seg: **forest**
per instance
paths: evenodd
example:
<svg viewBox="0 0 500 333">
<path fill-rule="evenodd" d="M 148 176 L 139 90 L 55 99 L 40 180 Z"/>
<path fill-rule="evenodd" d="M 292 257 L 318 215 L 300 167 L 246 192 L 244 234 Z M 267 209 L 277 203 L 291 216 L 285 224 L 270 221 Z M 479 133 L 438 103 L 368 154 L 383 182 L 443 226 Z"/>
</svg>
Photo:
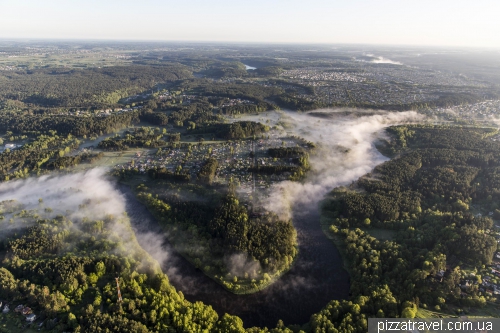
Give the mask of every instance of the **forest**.
<svg viewBox="0 0 500 333">
<path fill-rule="evenodd" d="M 63 156 L 78 147 L 80 142 L 77 138 L 69 134 L 66 136 L 58 136 L 55 132 L 51 132 L 51 134 L 45 135 L 44 134 L 36 136 L 32 141 L 23 145 L 20 149 L 10 150 L 6 149 L 0 156 L 0 178 L 3 180 L 26 177 L 32 173 L 39 173 L 47 162 L 51 161 L 51 169 L 56 165 L 60 167 L 71 164 L 77 161 L 62 160 Z M 88 156 L 80 158 L 79 162 L 95 160 L 99 156 Z"/>
<path fill-rule="evenodd" d="M 226 314 L 220 317 L 212 308 L 199 302 L 191 303 L 185 300 L 181 292 L 176 291 L 170 284 L 167 276 L 163 274 L 157 262 L 138 245 L 127 218 L 109 216 L 102 220 L 76 219 L 61 215 L 51 218 L 38 218 L 32 213 L 23 213 L 21 219 L 25 225 L 1 240 L 0 249 L 3 259 L 0 275 L 0 298 L 10 304 L 26 304 L 42 320 L 47 331 L 98 332 L 203 332 L 245 332 L 242 321 L 238 318 Z M 16 313 L 2 314 L 12 319 L 20 330 L 24 324 Z M 118 301 L 115 277 L 119 282 L 123 301 Z M 10 203 L 10 213 L 19 213 Z M 0 327 L 0 332 L 10 332 L 12 330 Z M 122 230 L 120 236 L 116 232 L 117 228 Z M 49 211 L 51 207 L 44 207 L 45 211 Z"/>
<path fill-rule="evenodd" d="M 102 152 L 94 153 L 85 152 L 75 156 L 59 156 L 54 160 L 47 163 L 47 168 L 56 170 L 68 168 L 72 166 L 75 166 L 81 163 L 87 163 L 91 164 L 102 158 L 104 154 Z"/>
<path fill-rule="evenodd" d="M 269 131 L 269 127 L 258 122 L 248 121 L 240 121 L 232 123 L 226 124 L 222 123 L 200 127 L 196 129 L 189 131 L 190 134 L 213 133 L 219 138 L 229 140 L 244 139 L 250 137 L 259 136 L 265 132 Z"/>
<path fill-rule="evenodd" d="M 272 96 L 281 94 L 283 90 L 277 87 L 267 87 L 255 84 L 243 83 L 222 83 L 218 84 L 208 79 L 191 79 L 183 81 L 179 86 L 179 89 L 203 96 L 210 96 L 218 98 L 222 97 L 231 98 L 248 98 L 254 100 L 263 100 Z"/>
<path fill-rule="evenodd" d="M 169 142 L 176 142 L 180 140 L 180 133 L 168 134 L 165 128 L 160 132 L 159 128 L 155 129 L 144 127 L 140 127 L 130 131 L 126 131 L 122 138 L 118 135 L 104 139 L 96 147 L 108 151 L 116 151 L 127 150 L 130 148 L 142 147 L 153 148 L 164 146 Z"/>
<path fill-rule="evenodd" d="M 99 107 L 117 104 L 121 99 L 151 88 L 158 82 L 173 81 L 184 79 L 191 77 L 191 73 L 184 65 L 146 66 L 135 65 L 85 69 L 76 69 L 54 68 L 7 72 L 0 72 L 0 100 L 8 99 L 22 102 L 28 106 L 37 107 Z"/>
<path fill-rule="evenodd" d="M 299 181 L 305 178 L 310 168 L 309 159 L 309 155 L 303 147 L 282 147 L 278 148 L 268 148 L 268 154 L 275 159 L 288 159 L 288 165 L 278 164 L 280 165 L 256 165 L 248 168 L 248 171 L 269 175 L 276 174 L 289 174 L 289 180 L 294 181 Z"/>
<path fill-rule="evenodd" d="M 277 148 L 270 148 L 268 149 L 268 153 L 271 157 L 282 158 L 286 158 L 299 157 L 303 156 L 307 153 L 306 152 L 303 148 L 299 147 L 281 147 Z"/>
<path fill-rule="evenodd" d="M 468 267 L 489 267 L 497 247 L 491 216 L 500 216 L 500 171 L 499 142 L 492 140 L 499 134 L 496 129 L 416 125 L 391 127 L 386 130 L 392 139 L 380 145 L 380 150 L 396 158 L 381 165 L 349 187 L 334 189 L 322 204 L 324 231 L 335 240 L 344 256 L 351 275 L 351 299 L 331 302 L 320 312 L 311 317 L 309 332 L 365 332 L 367 317 L 413 317 L 420 308 L 456 312 L 496 304 L 495 299 L 476 288 L 465 291 L 458 287 Z M 243 333 L 243 323 L 238 318 L 227 315 L 219 318 L 213 310 L 200 304 L 193 313 L 210 313 L 210 320 L 200 325 L 194 317 L 188 317 L 181 324 L 175 311 L 162 314 L 162 306 L 150 300 L 147 307 L 140 298 L 159 294 L 157 276 L 143 272 L 138 264 L 112 252 L 119 242 L 106 231 L 107 221 L 69 221 L 63 216 L 50 220 L 24 214 L 36 222 L 35 226 L 19 230 L 1 243 L 1 248 L 8 260 L 2 269 L 2 297 L 28 304 L 48 318 L 47 327 L 85 331 L 97 327 L 121 327 L 122 331 L 156 332 L 172 326 L 171 331 L 198 331 L 210 325 L 209 331 L 220 332 L 220 325 L 231 325 Z M 272 214 L 256 213 L 237 199 L 230 190 L 224 195 L 210 185 L 217 168 L 216 160 L 208 158 L 198 173 L 198 183 L 190 183 L 189 174 L 158 168 L 147 170 L 148 177 L 158 184 L 150 188 L 140 185 L 136 195 L 155 215 L 162 225 L 184 248 L 184 255 L 197 267 L 234 293 L 245 293 L 264 288 L 289 269 L 297 253 L 295 230 L 290 221 L 282 221 Z M 23 166 L 14 176 L 22 177 L 45 164 L 48 169 L 60 169 L 99 158 L 99 154 L 87 153 L 75 156 L 64 156 L 79 145 L 79 140 L 70 133 L 62 135 L 52 131 L 47 134 L 36 134 L 33 140 L 22 147 L 0 155 L 6 174 L 22 160 Z M 139 127 L 101 142 L 115 141 L 125 145 L 146 147 L 170 135 L 157 128 Z M 301 147 L 280 147 L 268 149 L 267 154 L 278 159 L 291 159 L 301 167 L 308 168 L 308 153 Z M 121 278 L 125 297 L 123 305 L 118 305 L 112 289 L 116 267 L 127 267 L 126 274 L 143 278 Z M 252 263 L 254 269 L 243 273 L 232 270 L 224 255 Z M 254 123 L 222 124 L 231 133 L 252 134 Z M 202 199 L 188 201 L 174 194 L 182 187 Z M 371 230 L 385 230 L 394 236 L 389 241 L 371 236 Z M 73 223 L 81 223 L 80 242 L 75 242 L 74 230 L 67 227 Z M 67 256 L 59 256 L 67 247 L 68 242 L 75 243 L 77 251 Z M 286 332 L 288 328 L 282 327 L 267 331 Z M 246 332 L 264 332 L 267 330 L 254 328 Z M 106 267 L 104 274 L 98 273 L 102 264 Z M 261 166 L 258 172 L 268 172 Z"/>
<path fill-rule="evenodd" d="M 310 169 L 309 150 L 299 147 L 268 148 L 256 155 L 272 159 L 272 164 L 255 164 L 255 152 L 248 147 L 235 154 L 231 145 L 241 140 L 263 138 L 270 129 L 268 125 L 239 118 L 281 108 L 299 112 L 325 107 L 358 107 L 389 110 L 425 110 L 470 104 L 499 97 L 497 86 L 450 76 L 437 85 L 418 84 L 419 74 L 402 66 L 387 67 L 387 77 L 378 65 L 362 62 L 349 51 L 337 56 L 329 50 L 321 55 L 284 47 L 262 55 L 262 48 L 234 51 L 232 46 L 194 51 L 179 49 L 141 51 L 130 52 L 129 65 L 70 67 L 18 66 L 11 70 L 0 69 L 0 144 L 15 144 L 0 153 L 0 181 L 72 172 L 74 166 L 115 158 L 123 165 L 110 173 L 131 187 L 139 200 L 153 213 L 174 247 L 198 269 L 234 294 L 254 293 L 271 285 L 291 268 L 298 256 L 297 233 L 291 221 L 258 209 L 252 190 L 244 200 L 236 195 L 237 181 L 217 182 L 225 159 L 203 149 L 207 140 L 226 140 L 218 149 L 231 151 L 230 164 L 248 162 L 238 172 L 250 178 L 283 175 L 282 180 L 303 181 Z M 245 327 L 240 317 L 219 313 L 203 302 L 190 302 L 172 286 L 156 261 L 139 246 L 126 215 L 93 219 L 86 200 L 78 204 L 75 215 L 44 204 L 43 194 L 33 211 L 14 201 L 0 202 L 0 301 L 28 306 L 36 313 L 46 332 L 132 332 L 299 333 L 366 332 L 368 317 L 416 317 L 421 309 L 449 315 L 476 315 L 478 309 L 490 308 L 500 312 L 499 301 L 491 286 L 500 284 L 500 275 L 492 272 L 499 234 L 494 221 L 500 219 L 500 147 L 498 130 L 489 128 L 416 125 L 387 127 L 388 140 L 377 144 L 380 151 L 391 159 L 350 185 L 332 190 L 321 204 L 321 222 L 324 233 L 338 247 L 350 276 L 350 295 L 348 299 L 330 301 L 305 324 L 286 327 L 280 319 L 274 328 Z M 353 78 L 376 88 L 379 79 L 391 85 L 391 92 L 417 87 L 428 97 L 394 104 L 353 95 L 342 85 Z M 294 69 L 342 75 L 342 79 L 283 79 L 285 72 Z M 0 332 L 25 329 L 24 317 L 12 312 L 0 317 Z M 335 87 L 339 96 L 346 93 L 350 101 L 340 101 L 320 96 L 321 87 Z M 145 150 L 163 163 L 141 168 L 138 161 Z M 163 162 L 175 146 L 189 151 L 170 165 Z M 103 135 L 110 135 L 88 150 L 80 146 Z M 312 149 L 316 145 L 299 137 L 295 140 Z M 120 285 L 124 301 L 118 301 L 116 278 Z M 437 70 L 425 69 L 430 77 L 442 75 Z M 243 63 L 260 67 L 247 72 Z M 132 148 L 131 160 L 121 163 Z M 374 89 L 383 99 L 387 91 Z M 407 82 L 408 73 L 416 82 Z"/>
<path fill-rule="evenodd" d="M 214 158 L 209 158 L 200 169 L 198 173 L 198 180 L 203 183 L 210 184 L 213 182 L 217 169 L 219 165 L 218 161 Z"/>
<path fill-rule="evenodd" d="M 88 116 L 74 116 L 28 115 L 13 113 L 2 112 L 0 115 L 0 130 L 4 132 L 11 132 L 16 134 L 39 133 L 47 133 L 51 130 L 61 134 L 71 134 L 76 136 L 85 137 L 96 136 L 108 133 L 139 122 L 140 121 L 138 112 L 130 112 L 118 114 L 113 114 L 105 117 L 96 115 Z"/>
<path fill-rule="evenodd" d="M 386 149 L 399 157 L 383 164 L 351 186 L 333 190 L 322 204 L 322 222 L 326 233 L 335 240 L 345 258 L 351 277 L 351 297 L 347 300 L 332 300 L 318 313 L 313 315 L 304 332 L 366 332 L 368 317 L 414 317 L 419 308 L 446 312 L 485 307 L 495 303 L 495 299 L 474 288 L 466 290 L 460 288 L 466 267 L 488 267 L 498 246 L 492 234 L 492 219 L 470 211 L 473 205 L 500 215 L 497 204 L 500 194 L 497 176 L 500 160 L 496 142 L 491 139 L 497 132 L 489 129 L 418 126 L 389 127 L 392 140 L 385 142 Z M 124 238 L 113 234 L 118 223 L 128 230 L 128 220 L 110 216 L 102 220 L 76 219 L 61 215 L 51 219 L 20 211 L 16 216 L 31 222 L 2 238 L 0 252 L 5 258 L 0 273 L 0 297 L 16 303 L 27 304 L 45 320 L 45 328 L 81 332 L 93 331 L 98 328 L 124 332 L 288 332 L 299 332 L 280 325 L 275 328 L 243 328 L 243 323 L 238 317 L 218 314 L 209 306 L 184 300 L 181 292 L 176 291 L 154 261 L 138 247 L 130 231 L 127 246 L 123 246 Z M 253 215 L 230 191 L 223 195 L 204 185 L 190 184 L 191 192 L 209 200 L 187 200 L 174 194 L 179 186 L 169 182 L 159 186 L 164 193 L 140 184 L 136 194 L 156 216 L 164 228 L 183 244 L 192 263 L 208 274 L 214 275 L 223 286 L 238 293 L 265 286 L 276 271 L 286 270 L 296 254 L 295 230 L 289 221 L 281 221 L 271 214 Z M 230 269 L 224 261 L 210 259 L 207 254 L 227 253 L 257 263 L 255 271 L 240 275 Z M 278 148 L 271 153 L 282 157 L 301 155 L 302 150 Z M 375 238 L 371 233 L 382 228 L 394 236 L 388 240 Z M 2 212 L 14 214 L 23 207 L 3 202 Z M 114 278 L 118 276 L 124 302 L 118 302 Z M 214 164 L 209 158 L 203 175 L 210 174 Z M 161 173 L 155 172 L 153 177 L 161 181 Z"/>
<path fill-rule="evenodd" d="M 0 154 L 0 179 L 5 180 L 17 178 L 23 178 L 33 174 L 38 175 L 45 170 L 62 169 L 82 163 L 92 163 L 98 160 L 103 155 L 86 153 L 76 156 L 64 156 L 76 151 L 85 139 L 115 131 L 139 122 L 138 112 L 131 112 L 101 117 L 95 116 L 83 117 L 69 116 L 25 115 L 21 117 L 15 114 L 5 113 L 0 114 L 0 130 L 4 131 L 6 139 L 12 141 L 18 141 L 22 137 L 23 145 L 17 149 L 7 149 Z M 153 146 L 167 143 L 165 142 L 157 143 L 155 139 L 158 134 L 170 142 L 177 141 L 181 138 L 178 133 L 167 134 L 161 133 L 147 136 L 139 129 L 137 133 L 137 138 L 132 139 L 129 132 L 129 140 L 112 138 L 101 145 L 109 150 L 122 150 L 128 143 L 132 146 Z"/>
<path fill-rule="evenodd" d="M 351 278 L 352 307 L 347 306 L 347 301 L 332 301 L 320 314 L 313 316 L 313 321 L 321 319 L 321 327 L 332 327 L 339 331 L 354 317 L 358 318 L 349 330 L 355 332 L 366 330 L 366 318 L 373 316 L 382 317 L 392 317 L 397 316 L 413 318 L 419 308 L 441 310 L 460 314 L 463 309 L 478 308 L 497 303 L 496 298 L 476 288 L 466 289 L 459 287 L 469 269 L 476 269 L 487 275 L 498 245 L 491 217 L 477 212 L 492 212 L 498 209 L 499 190 L 494 183 L 484 183 L 485 179 L 495 178 L 496 170 L 500 165 L 499 143 L 490 139 L 497 133 L 497 129 L 447 127 L 416 125 L 387 128 L 393 139 L 385 143 L 388 151 L 397 154 L 396 158 L 382 164 L 350 186 L 334 189 L 322 203 L 324 231 L 335 240 L 344 256 Z M 386 230 L 384 234 L 392 234 L 391 239 L 378 239 L 370 235 L 376 230 Z"/>
<path fill-rule="evenodd" d="M 264 288 L 290 267 L 297 253 L 296 232 L 291 222 L 281 220 L 272 213 L 254 215 L 239 201 L 231 189 L 225 194 L 221 194 L 215 189 L 193 184 L 183 190 L 190 189 L 191 196 L 196 192 L 198 197 L 193 197 L 189 200 L 183 199 L 182 194 L 171 194 L 178 191 L 179 186 L 163 183 L 161 187 L 156 183 L 151 189 L 143 184 L 137 188 L 137 196 L 159 221 L 175 248 L 194 265 L 230 291 L 239 294 L 251 293 Z M 237 258 L 248 264 L 252 269 L 240 271 L 232 267 L 231 258 Z M 214 160 L 209 158 L 201 172 L 204 176 L 214 165 Z M 208 182 L 207 178 L 201 178 L 206 185 Z"/>
</svg>

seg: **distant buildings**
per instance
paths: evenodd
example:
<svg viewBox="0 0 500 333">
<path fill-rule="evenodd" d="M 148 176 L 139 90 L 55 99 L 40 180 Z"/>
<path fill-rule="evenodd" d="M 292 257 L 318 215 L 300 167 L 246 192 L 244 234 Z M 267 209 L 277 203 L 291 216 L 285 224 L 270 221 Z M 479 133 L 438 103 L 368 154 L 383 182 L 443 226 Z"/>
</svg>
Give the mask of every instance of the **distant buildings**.
<svg viewBox="0 0 500 333">
<path fill-rule="evenodd" d="M 21 304 L 15 307 L 14 312 L 19 313 L 25 316 L 27 322 L 31 322 L 35 321 L 37 317 L 33 312 L 31 308 Z M 10 310 L 9 306 L 6 304 L 3 309 L 2 312 L 4 314 L 8 313 Z M 2 302 L 1 301 L 0 304 L 0 308 L 2 304 Z"/>
<path fill-rule="evenodd" d="M 34 322 L 32 321 L 36 320 L 36 315 L 34 314 L 30 314 L 26 316 L 26 321 L 29 322 Z"/>
</svg>

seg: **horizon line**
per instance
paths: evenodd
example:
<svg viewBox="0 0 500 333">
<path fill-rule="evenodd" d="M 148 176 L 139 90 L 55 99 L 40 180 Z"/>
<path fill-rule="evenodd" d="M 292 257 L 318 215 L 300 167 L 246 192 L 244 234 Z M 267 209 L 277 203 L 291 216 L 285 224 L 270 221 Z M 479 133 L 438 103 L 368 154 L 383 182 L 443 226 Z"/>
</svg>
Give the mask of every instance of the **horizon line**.
<svg viewBox="0 0 500 333">
<path fill-rule="evenodd" d="M 15 42 L 43 41 L 48 42 L 104 42 L 141 43 L 162 43 L 171 44 L 175 43 L 212 44 L 216 45 L 231 44 L 254 45 L 260 45 L 301 46 L 347 46 L 394 47 L 430 48 L 455 49 L 459 48 L 464 49 L 484 50 L 495 51 L 500 51 L 500 47 L 494 46 L 447 45 L 425 44 L 399 44 L 377 43 L 366 43 L 354 42 L 350 43 L 344 42 L 291 42 L 269 41 L 242 41 L 228 40 L 224 41 L 210 40 L 173 40 L 151 39 L 123 39 L 91 38 L 81 38 L 75 37 L 71 38 L 49 37 L 0 37 L 0 42 L 10 41 Z"/>
</svg>

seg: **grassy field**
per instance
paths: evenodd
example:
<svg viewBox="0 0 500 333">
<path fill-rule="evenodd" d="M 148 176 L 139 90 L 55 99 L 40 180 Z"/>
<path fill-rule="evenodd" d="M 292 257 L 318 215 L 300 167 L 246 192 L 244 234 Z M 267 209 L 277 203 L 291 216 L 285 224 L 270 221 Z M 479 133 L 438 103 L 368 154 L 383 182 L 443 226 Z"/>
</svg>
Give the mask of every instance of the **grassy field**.
<svg viewBox="0 0 500 333">
<path fill-rule="evenodd" d="M 157 149 L 146 149 L 139 148 L 120 152 L 105 152 L 103 157 L 97 161 L 91 164 L 87 163 L 83 163 L 76 166 L 74 168 L 75 171 L 82 171 L 97 167 L 111 168 L 118 164 L 125 164 L 129 162 L 134 159 L 137 152 L 141 152 L 142 156 L 149 153 L 150 151 L 153 152 Z"/>
<path fill-rule="evenodd" d="M 469 316 L 472 317 L 489 317 L 500 318 L 500 304 L 495 304 L 488 302 L 486 306 L 483 308 L 472 309 L 470 312 Z"/>
<path fill-rule="evenodd" d="M 464 315 L 471 318 L 500 318 L 500 305 L 498 304 L 489 303 L 483 308 L 460 308 L 464 311 L 459 315 Z M 446 309 L 448 313 L 437 311 L 419 308 L 416 315 L 416 318 L 455 318 L 459 316 L 457 311 L 459 308 L 455 306 L 450 306 Z"/>
<path fill-rule="evenodd" d="M 440 312 L 433 311 L 421 308 L 417 309 L 416 318 L 454 318 L 458 316 L 456 316 Z"/>
<path fill-rule="evenodd" d="M 77 55 L 71 54 L 51 54 L 47 53 L 35 55 L 21 55 L 13 57 L 6 55 L 0 56 L 0 66 L 10 66 L 14 67 L 21 66 L 29 68 L 58 67 L 83 68 L 104 67 L 111 66 L 124 65 L 132 62 L 128 59 L 122 58 L 122 54 L 109 52 L 92 52 L 88 53 L 82 53 Z"/>
</svg>

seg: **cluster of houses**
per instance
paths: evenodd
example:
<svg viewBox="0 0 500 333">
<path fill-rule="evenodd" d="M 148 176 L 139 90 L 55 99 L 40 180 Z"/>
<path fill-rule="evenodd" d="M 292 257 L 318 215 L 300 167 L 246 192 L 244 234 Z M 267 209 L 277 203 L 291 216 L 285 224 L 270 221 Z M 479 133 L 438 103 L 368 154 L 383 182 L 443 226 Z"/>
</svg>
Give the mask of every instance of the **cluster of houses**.
<svg viewBox="0 0 500 333">
<path fill-rule="evenodd" d="M 144 106 L 133 106 L 135 107 L 125 108 L 113 108 L 115 109 L 110 108 L 98 110 L 93 111 L 94 114 L 98 116 L 105 117 L 114 114 L 120 114 L 122 113 L 134 111 L 142 108 Z M 86 110 L 71 110 L 67 112 L 68 115 L 79 116 L 86 116 L 90 113 Z"/>
<path fill-rule="evenodd" d="M 473 279 L 463 279 L 459 285 L 462 291 L 462 295 L 466 295 L 466 293 L 471 287 L 476 286 L 478 291 L 489 296 L 497 295 L 496 296 L 500 295 L 500 286 L 492 282 L 490 276 L 484 276 L 480 285 L 477 280 Z"/>
<path fill-rule="evenodd" d="M 23 145 L 20 145 L 12 143 L 7 143 L 6 145 L 5 143 L 3 150 L 9 149 L 12 150 L 20 147 Z"/>
<path fill-rule="evenodd" d="M 227 107 L 243 104 L 256 104 L 252 102 L 252 101 L 238 98 L 236 99 L 231 99 L 224 103 L 218 107 L 214 107 L 214 109 L 222 108 Z"/>
<path fill-rule="evenodd" d="M 389 66 L 371 63 L 363 63 L 347 60 L 332 64 L 334 67 L 325 68 L 311 67 L 283 71 L 282 76 L 302 85 L 316 88 L 314 96 L 297 91 L 297 96 L 307 100 L 325 103 L 339 102 L 344 103 L 356 102 L 363 103 L 396 105 L 400 104 L 419 103 L 435 100 L 443 93 L 456 93 L 461 94 L 471 92 L 471 88 L 475 89 L 483 87 L 485 84 L 459 75 L 435 71 L 426 71 L 408 66 Z M 436 86 L 440 86 L 440 92 L 436 93 Z"/>
<path fill-rule="evenodd" d="M 365 71 L 362 75 L 372 78 L 380 82 L 391 82 L 413 84 L 423 86 L 434 86 L 457 87 L 484 87 L 484 83 L 474 80 L 472 80 L 462 75 L 433 70 L 421 70 L 423 69 L 407 66 L 379 66 L 370 64 L 366 64 L 362 67 Z"/>
<path fill-rule="evenodd" d="M 169 100 L 173 98 L 173 96 L 167 91 L 162 93 L 157 97 L 161 100 Z"/>
<path fill-rule="evenodd" d="M 459 285 L 462 290 L 463 296 L 471 287 L 477 286 L 478 291 L 485 294 L 489 296 L 493 296 L 494 295 L 498 297 L 500 296 L 500 283 L 496 283 L 500 280 L 500 251 L 495 253 L 491 267 L 490 275 L 483 274 L 481 281 L 476 278 L 474 273 L 471 273 L 469 277 L 462 280 Z"/>
<path fill-rule="evenodd" d="M 488 276 L 484 276 L 483 279 L 480 290 L 488 294 L 500 295 L 500 286 L 491 282 L 491 277 Z"/>
<path fill-rule="evenodd" d="M 3 65 L 5 66 L 0 66 L 0 71 L 13 71 L 18 69 L 17 67 L 13 66 Z"/>
<path fill-rule="evenodd" d="M 408 104 L 418 102 L 425 102 L 435 100 L 439 97 L 431 90 L 425 90 L 418 86 L 410 85 L 403 87 L 395 82 L 378 82 L 375 84 L 372 82 L 361 82 L 357 83 L 350 82 L 338 81 L 336 82 L 316 82 L 310 85 L 316 86 L 316 98 L 325 103 L 331 103 L 335 102 L 346 103 L 352 102 L 363 103 L 368 103 L 382 105 L 397 105 Z"/>
<path fill-rule="evenodd" d="M 355 74 L 342 71 L 345 68 L 332 68 L 327 71 L 324 70 L 324 68 L 316 68 L 312 67 L 310 68 L 296 69 L 284 71 L 281 75 L 282 77 L 286 77 L 290 79 L 300 80 L 323 81 L 335 81 L 358 82 L 362 82 L 366 80 L 362 75 Z"/>
<path fill-rule="evenodd" d="M 131 101 L 142 100 L 148 99 L 148 98 L 152 96 L 152 94 L 150 93 L 144 93 L 142 94 L 134 95 L 127 97 L 122 101 L 125 103 L 127 103 Z"/>
<path fill-rule="evenodd" d="M 459 105 L 448 108 L 437 108 L 431 111 L 432 113 L 445 119 L 450 120 L 454 120 L 457 118 L 461 120 L 473 121 L 490 120 L 496 120 L 500 115 L 500 100 L 488 100 L 473 104 L 467 104 Z M 494 141 L 500 141 L 500 136 L 496 136 L 491 139 Z"/>
<path fill-rule="evenodd" d="M 27 322 L 31 322 L 30 323 L 35 321 L 37 317 L 33 312 L 31 308 L 23 305 L 18 305 L 14 310 L 14 312 L 19 313 L 25 316 Z M 2 312 L 4 314 L 6 314 L 10 312 L 10 308 L 8 304 L 6 304 L 2 307 L 3 303 L 4 302 L 0 302 L 0 308 L 2 308 Z"/>
<path fill-rule="evenodd" d="M 0 146 L 0 153 L 1 153 L 7 150 L 7 149 L 11 150 L 16 149 L 20 147 L 22 147 L 22 145 L 15 144 L 11 143 L 7 143 L 9 144 L 6 144 L 2 146 Z"/>
<path fill-rule="evenodd" d="M 280 138 L 278 131 L 272 131 L 267 138 L 254 141 L 248 140 L 198 145 L 194 144 L 189 149 L 185 145 L 181 148 L 164 149 L 160 154 L 152 155 L 142 155 L 139 151 L 129 163 L 116 165 L 114 169 L 121 170 L 137 169 L 141 173 L 146 173 L 149 168 L 165 168 L 173 173 L 179 170 L 190 173 L 191 179 L 196 179 L 198 172 L 209 156 L 218 160 L 219 164 L 216 174 L 215 181 L 220 183 L 235 182 L 239 184 L 241 194 L 245 196 L 251 196 L 253 187 L 262 189 L 270 187 L 275 182 L 289 179 L 289 174 L 271 175 L 262 175 L 258 174 L 254 183 L 253 174 L 247 170 L 255 164 L 260 166 L 287 165 L 291 166 L 295 165 L 291 159 L 277 159 L 270 157 L 267 153 L 268 148 L 285 147 L 294 147 L 301 142 L 293 138 Z M 252 151 L 255 155 L 255 160 L 251 155 Z"/>
</svg>

